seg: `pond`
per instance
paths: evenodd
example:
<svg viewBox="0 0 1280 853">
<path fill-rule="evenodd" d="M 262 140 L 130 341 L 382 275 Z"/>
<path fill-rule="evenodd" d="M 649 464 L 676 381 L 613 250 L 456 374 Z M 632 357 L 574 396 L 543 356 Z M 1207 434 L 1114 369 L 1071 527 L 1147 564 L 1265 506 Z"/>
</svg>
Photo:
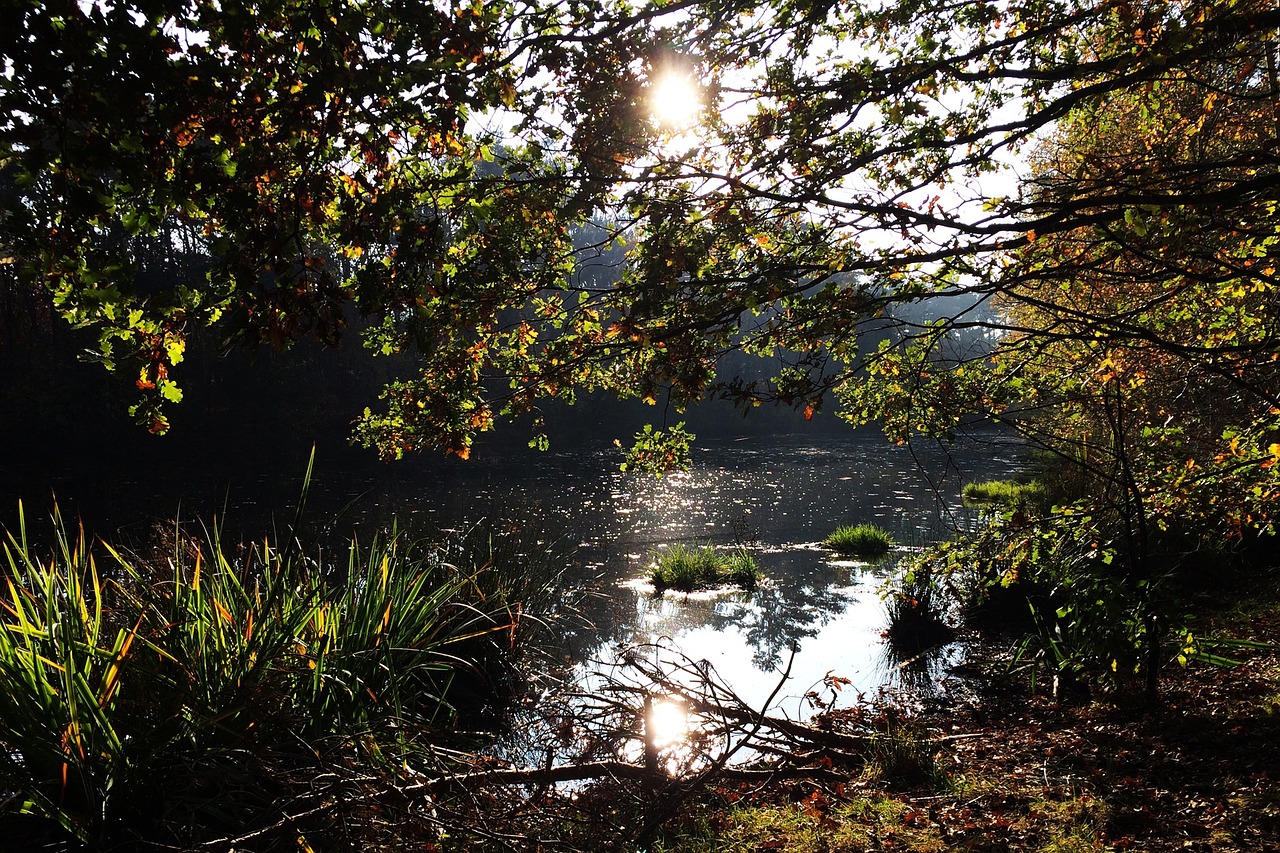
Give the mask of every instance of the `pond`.
<svg viewBox="0 0 1280 853">
<path fill-rule="evenodd" d="M 360 455 L 321 453 L 308 500 L 314 515 L 325 518 L 345 506 L 340 523 L 350 529 L 395 517 L 409 529 L 490 530 L 513 539 L 516 548 L 559 562 L 554 572 L 588 625 L 565 622 L 559 634 L 573 660 L 584 666 L 607 666 L 619 647 L 658 642 L 708 666 L 748 703 L 759 703 L 772 693 L 782 669 L 790 665 L 790 677 L 774 703 L 800 714 L 804 695 L 830 672 L 850 680 L 849 689 L 867 692 L 906 680 L 920 687 L 920 671 L 909 672 L 887 658 L 881 636 L 887 618 L 879 592 L 897 559 L 965 522 L 957 494 L 965 481 L 1006 476 L 1017 469 L 1019 446 L 993 432 L 952 446 L 894 447 L 877 432 L 804 432 L 699 440 L 691 470 L 661 478 L 619 472 L 619 451 L 603 440 L 544 454 L 510 446 L 479 454 L 467 463 L 424 458 L 386 467 Z M 65 512 L 104 524 L 138 524 L 137 517 L 219 517 L 233 529 L 259 530 L 272 510 L 282 518 L 297 497 L 306 455 L 296 452 L 248 479 L 233 459 L 221 466 L 206 453 L 198 466 L 170 459 L 163 471 L 142 466 L 54 472 L 50 478 Z M 712 595 L 654 594 L 640 581 L 654 552 L 680 544 L 748 547 L 767 579 L 757 592 Z M 871 566 L 835 558 L 818 544 L 838 524 L 872 521 L 891 531 L 900 546 L 888 559 Z M 19 486 L 33 516 L 48 508 L 32 495 L 49 495 L 49 474 L 42 485 Z"/>
<path fill-rule="evenodd" d="M 850 680 L 849 689 L 872 693 L 881 685 L 908 682 L 919 688 L 919 670 L 907 671 L 888 658 L 881 637 L 887 617 L 880 591 L 899 558 L 967 523 L 958 493 L 964 481 L 1007 476 L 1018 468 L 1018 445 L 994 437 L 949 449 L 892 447 L 876 432 L 817 436 L 798 434 L 707 441 L 698 445 L 691 470 L 661 478 L 617 472 L 617 453 L 610 450 L 545 455 L 524 460 L 519 483 L 499 459 L 462 470 L 447 492 L 454 504 L 425 500 L 418 511 L 444 525 L 496 507 L 517 507 L 547 535 L 577 540 L 573 581 L 590 593 L 581 604 L 594 629 L 569 635 L 573 659 L 608 666 L 618 648 L 657 643 L 708 665 L 748 703 L 758 707 L 776 687 L 780 671 L 789 666 L 790 678 L 775 700 L 796 715 L 805 695 L 830 672 Z M 756 592 L 655 595 L 642 579 L 654 553 L 676 544 L 748 547 L 767 578 Z M 892 532 L 900 547 L 874 565 L 836 558 L 819 543 L 836 525 L 872 521 Z M 513 517 L 499 508 L 495 518 Z"/>
<path fill-rule="evenodd" d="M 523 549 L 573 556 L 566 582 L 584 594 L 577 605 L 591 626 L 581 631 L 566 622 L 560 633 L 572 658 L 587 670 L 611 664 L 618 649 L 656 643 L 709 666 L 749 704 L 757 707 L 774 691 L 781 670 L 789 666 L 790 677 L 774 701 L 794 715 L 803 714 L 804 695 L 831 673 L 850 680 L 849 690 L 873 693 L 882 685 L 926 687 L 931 670 L 902 668 L 888 656 L 881 636 L 887 618 L 880 592 L 899 558 L 966 523 L 958 492 L 965 481 L 1007 476 L 1017 469 L 1019 446 L 992 434 L 951 447 L 890 445 L 877 431 L 815 434 L 805 432 L 699 441 L 690 470 L 661 478 L 618 472 L 619 453 L 610 445 L 544 453 L 508 452 L 481 455 L 467 463 L 413 470 L 367 489 L 384 513 L 447 530 L 474 524 L 513 531 Z M 642 579 L 654 553 L 676 544 L 748 547 L 767 580 L 755 593 L 732 591 L 714 595 L 654 594 Z M 836 525 L 872 521 L 892 532 L 900 548 L 874 565 L 836 558 L 819 544 Z"/>
</svg>

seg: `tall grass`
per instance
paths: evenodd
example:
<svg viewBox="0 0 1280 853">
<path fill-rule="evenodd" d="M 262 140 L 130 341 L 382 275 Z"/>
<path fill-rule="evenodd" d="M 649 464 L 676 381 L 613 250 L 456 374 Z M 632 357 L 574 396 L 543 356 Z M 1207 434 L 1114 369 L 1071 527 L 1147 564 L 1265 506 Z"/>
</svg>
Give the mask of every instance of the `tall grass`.
<svg viewBox="0 0 1280 853">
<path fill-rule="evenodd" d="M 862 523 L 863 524 L 839 526 L 824 541 L 824 545 L 842 555 L 865 557 L 881 556 L 892 548 L 894 541 L 890 533 L 877 525 Z"/>
<path fill-rule="evenodd" d="M 876 722 L 868 749 L 865 775 L 885 786 L 900 790 L 923 790 L 935 792 L 946 792 L 952 785 L 951 780 L 935 758 L 935 747 L 918 721 L 887 714 L 882 720 Z"/>
<path fill-rule="evenodd" d="M 1041 481 L 1020 482 L 1009 480 L 998 480 L 968 483 L 962 488 L 962 499 L 967 504 L 995 504 L 1011 508 L 1041 509 L 1046 507 L 1049 501 L 1048 492 Z"/>
<path fill-rule="evenodd" d="M 729 585 L 734 585 L 747 589 L 755 589 L 760 579 L 760 573 L 753 557 L 742 548 L 729 553 L 720 552 L 710 545 L 696 548 L 677 545 L 658 555 L 650 573 L 650 579 L 656 590 L 674 589 L 687 592 Z"/>
<path fill-rule="evenodd" d="M 3 547 L 7 595 L 0 603 L 0 695 L 0 781 L 5 791 L 22 800 L 18 811 L 46 817 L 78 837 L 81 823 L 99 818 L 84 811 L 97 808 L 111 786 L 129 770 L 122 732 L 115 717 L 123 664 L 129 660 L 137 629 L 112 629 L 104 617 L 100 580 L 82 534 L 74 543 L 61 534 L 57 552 L 44 561 L 36 559 L 27 543 L 25 521 L 20 512 L 19 537 L 9 536 Z"/>
<path fill-rule="evenodd" d="M 899 663 L 904 663 L 929 649 L 954 640 L 956 631 L 946 623 L 944 595 L 939 589 L 931 572 L 925 564 L 919 564 L 907 572 L 887 594 L 886 605 L 888 624 L 884 634 L 888 651 Z"/>
<path fill-rule="evenodd" d="M 0 790 L 10 795 L 7 809 L 92 846 L 145 841 L 180 846 L 280 821 L 289 799 L 314 793 L 316 774 L 395 778 L 413 763 L 438 760 L 432 746 L 452 721 L 450 686 L 475 668 L 462 650 L 484 636 L 510 642 L 517 627 L 514 604 L 503 595 L 487 595 L 480 581 L 393 534 L 350 545 L 340 563 L 307 558 L 291 536 L 281 548 L 265 540 L 237 551 L 223 547 L 215 530 L 200 548 L 175 547 L 165 566 L 145 563 L 110 545 L 92 549 L 82 531 L 72 537 L 56 515 L 52 549 L 36 548 L 28 538 L 25 518 L 3 543 L 3 593 L 0 597 Z M 279 831 L 296 839 L 300 827 L 281 824 Z"/>
</svg>

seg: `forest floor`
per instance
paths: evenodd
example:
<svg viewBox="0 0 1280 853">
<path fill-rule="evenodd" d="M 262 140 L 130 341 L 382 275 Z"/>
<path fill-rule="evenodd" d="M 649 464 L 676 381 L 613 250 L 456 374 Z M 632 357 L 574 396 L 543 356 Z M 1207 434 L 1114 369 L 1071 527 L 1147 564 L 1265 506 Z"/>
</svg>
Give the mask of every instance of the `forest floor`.
<svg viewBox="0 0 1280 853">
<path fill-rule="evenodd" d="M 1007 680 L 990 682 L 961 699 L 954 695 L 913 717 L 927 743 L 935 743 L 934 766 L 942 773 L 897 784 L 867 773 L 836 785 L 796 781 L 761 788 L 719 789 L 668 823 L 653 850 L 720 851 L 1053 851 L 1067 853 L 1075 851 L 1280 851 L 1280 654 L 1255 649 L 1237 666 L 1170 666 L 1162 682 L 1159 701 L 1122 700 L 1059 702 Z M 1205 625 L 1217 635 L 1280 644 L 1280 607 L 1272 596 Z"/>
<path fill-rule="evenodd" d="M 421 849 L 444 851 L 471 849 L 710 853 L 775 850 L 784 853 L 996 851 L 1083 853 L 1087 851 L 1191 851 L 1195 853 L 1280 853 L 1280 584 L 1273 579 L 1234 593 L 1224 581 L 1211 599 L 1195 602 L 1198 636 L 1250 641 L 1258 647 L 1227 650 L 1238 664 L 1169 664 L 1162 675 L 1158 698 L 1150 699 L 1141 688 L 1100 697 L 1046 695 L 999 660 L 1008 650 L 993 647 L 984 664 L 972 663 L 942 679 L 939 692 L 888 694 L 870 700 L 842 695 L 839 688 L 811 696 L 819 712 L 773 769 L 733 773 L 730 766 L 695 778 L 617 775 L 555 793 L 553 787 L 476 791 L 464 798 L 436 798 L 438 825 L 450 827 Z M 786 733 L 774 718 L 747 716 L 745 729 L 767 725 Z"/>
</svg>

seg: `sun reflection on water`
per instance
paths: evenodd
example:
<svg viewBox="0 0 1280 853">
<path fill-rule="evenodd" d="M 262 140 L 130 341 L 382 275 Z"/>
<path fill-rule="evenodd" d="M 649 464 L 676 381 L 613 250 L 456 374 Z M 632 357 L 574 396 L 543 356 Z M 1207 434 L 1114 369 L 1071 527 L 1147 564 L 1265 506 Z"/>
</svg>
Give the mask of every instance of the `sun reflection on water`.
<svg viewBox="0 0 1280 853">
<path fill-rule="evenodd" d="M 615 739 L 613 746 L 616 758 L 633 765 L 640 765 L 674 778 L 688 775 L 706 765 L 711 736 L 706 729 L 706 720 L 690 708 L 681 698 L 661 692 L 661 685 L 652 685 L 654 692 L 644 691 L 644 702 L 631 706 L 631 725 L 613 729 L 614 736 L 626 732 L 625 736 Z M 627 677 L 623 669 L 618 669 L 614 676 Z M 621 706 L 613 706 L 619 711 L 623 710 Z"/>
<path fill-rule="evenodd" d="M 646 720 L 646 738 L 653 747 L 660 749 L 684 742 L 689 732 L 689 721 L 687 712 L 683 703 L 670 699 L 661 699 L 651 703 Z"/>
</svg>

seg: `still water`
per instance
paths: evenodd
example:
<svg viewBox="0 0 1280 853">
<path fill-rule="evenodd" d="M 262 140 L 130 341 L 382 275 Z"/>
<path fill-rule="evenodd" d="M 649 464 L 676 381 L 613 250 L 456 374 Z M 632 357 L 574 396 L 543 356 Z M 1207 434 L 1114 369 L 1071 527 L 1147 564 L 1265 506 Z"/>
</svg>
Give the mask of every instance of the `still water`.
<svg viewBox="0 0 1280 853">
<path fill-rule="evenodd" d="M 790 676 L 774 703 L 799 716 L 805 692 L 819 687 L 828 672 L 850 680 L 852 690 L 868 692 L 903 680 L 905 673 L 887 655 L 881 636 L 886 620 L 880 592 L 898 560 L 966 522 L 957 494 L 965 480 L 1006 476 L 1018 467 L 1016 447 L 999 443 L 967 446 L 967 460 L 936 447 L 917 451 L 887 445 L 880 435 L 849 435 L 815 441 L 799 435 L 763 441 L 710 443 L 698 450 L 692 470 L 659 480 L 611 473 L 601 479 L 609 494 L 583 494 L 582 504 L 555 507 L 566 523 L 583 523 L 584 571 L 595 571 L 603 600 L 612 605 L 597 620 L 608 625 L 595 648 L 579 650 L 579 655 L 609 662 L 614 647 L 654 642 L 710 667 L 749 704 L 758 708 L 776 687 L 781 669 L 789 666 Z M 745 542 L 768 580 L 758 591 L 707 596 L 672 593 L 656 597 L 639 579 L 655 552 L 676 543 L 730 546 Z M 838 524 L 872 521 L 891 531 L 902 547 L 875 565 L 836 559 L 819 542 Z"/>
<path fill-rule="evenodd" d="M 565 626 L 561 633 L 573 658 L 588 668 L 610 664 L 619 648 L 655 642 L 706 666 L 756 708 L 775 689 L 782 669 L 790 665 L 790 677 L 773 704 L 796 715 L 803 712 L 804 694 L 818 686 L 829 672 L 852 681 L 847 690 L 868 692 L 907 680 L 920 687 L 919 671 L 909 674 L 888 658 L 881 636 L 886 620 L 880 592 L 899 559 L 967 522 L 957 495 L 963 482 L 1007 476 L 1018 468 L 1019 445 L 991 436 L 949 448 L 889 446 L 879 432 L 829 435 L 792 434 L 699 442 L 691 470 L 662 478 L 618 472 L 619 455 L 612 446 L 570 452 L 487 456 L 429 477 L 406 477 L 382 493 L 400 515 L 449 530 L 486 518 L 491 522 L 516 521 L 526 550 L 546 545 L 556 553 L 572 553 L 571 585 L 584 594 L 576 605 L 591 623 L 584 631 Z M 760 590 L 712 595 L 654 594 L 642 580 L 654 553 L 676 544 L 748 547 L 767 579 Z M 901 547 L 875 566 L 834 558 L 819 543 L 837 524 L 875 522 L 891 531 Z"/>
<path fill-rule="evenodd" d="M 965 522 L 957 494 L 965 481 L 1007 476 L 1017 468 L 1019 446 L 994 434 L 952 446 L 891 447 L 879 433 L 797 433 L 699 441 L 691 470 L 661 478 L 619 472 L 619 453 L 610 443 L 542 453 L 512 447 L 479 454 L 469 462 L 420 460 L 385 467 L 348 454 L 331 463 L 320 452 L 308 502 L 316 517 L 337 517 L 345 532 L 396 517 L 402 527 L 448 531 L 491 530 L 521 550 L 556 562 L 564 593 L 587 622 L 567 620 L 556 629 L 572 658 L 583 666 L 607 665 L 621 646 L 658 642 L 712 669 L 747 702 L 758 704 L 774 690 L 780 670 L 789 664 L 791 676 L 773 705 L 797 713 L 805 695 L 829 672 L 852 681 L 848 689 L 869 692 L 903 678 L 903 671 L 887 658 L 881 638 L 886 616 L 879 592 L 897 560 Z M 111 517 L 123 507 L 159 518 L 220 516 L 229 527 L 251 530 L 271 514 L 284 519 L 296 499 L 307 454 L 301 452 L 246 481 L 242 464 L 228 463 L 237 480 L 206 463 L 198 469 L 174 461 L 163 474 L 134 468 L 90 477 L 82 470 L 52 477 L 64 510 L 101 523 L 146 524 L 131 518 Z M 676 544 L 748 547 L 767 579 L 755 593 L 656 596 L 640 581 L 654 552 Z M 837 524 L 875 522 L 892 532 L 901 547 L 875 566 L 835 559 L 818 544 Z M 40 495 L 28 490 L 29 514 L 40 512 Z"/>
</svg>

